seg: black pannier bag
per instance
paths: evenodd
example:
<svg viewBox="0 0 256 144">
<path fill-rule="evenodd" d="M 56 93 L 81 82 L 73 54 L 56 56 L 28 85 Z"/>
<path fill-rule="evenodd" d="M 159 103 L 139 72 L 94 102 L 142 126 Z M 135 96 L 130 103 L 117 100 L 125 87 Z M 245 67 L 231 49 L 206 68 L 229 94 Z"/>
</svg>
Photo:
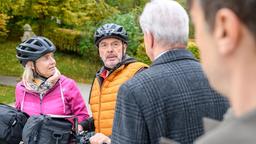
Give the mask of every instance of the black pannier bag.
<svg viewBox="0 0 256 144">
<path fill-rule="evenodd" d="M 25 124 L 29 116 L 27 114 L 20 111 L 15 108 L 8 105 L 2 104 L 0 104 L 0 143 L 3 144 L 19 144 L 22 138 L 22 131 Z"/>
<path fill-rule="evenodd" d="M 27 121 L 27 122 L 24 127 L 22 134 L 22 139 L 25 144 L 68 144 L 70 140 L 70 138 L 72 134 L 72 123 L 67 120 L 64 118 L 55 118 L 50 116 L 44 115 L 40 115 L 36 116 L 31 116 Z"/>
</svg>

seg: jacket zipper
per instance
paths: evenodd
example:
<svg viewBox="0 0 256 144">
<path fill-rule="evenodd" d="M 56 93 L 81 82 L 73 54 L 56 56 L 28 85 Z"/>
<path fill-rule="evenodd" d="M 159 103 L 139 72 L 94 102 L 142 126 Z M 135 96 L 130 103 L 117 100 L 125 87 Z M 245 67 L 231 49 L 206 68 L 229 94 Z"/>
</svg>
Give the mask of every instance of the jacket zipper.
<svg viewBox="0 0 256 144">
<path fill-rule="evenodd" d="M 101 101 L 102 93 L 102 89 L 104 85 L 105 81 L 110 75 L 110 73 L 103 81 L 101 85 L 99 85 L 100 87 L 99 102 L 99 108 L 98 121 L 98 129 L 101 134 L 101 129 L 100 125 L 101 119 L 100 120 L 101 116 Z"/>
<path fill-rule="evenodd" d="M 101 118 L 101 99 L 102 91 L 102 87 L 104 83 L 105 79 L 102 83 L 101 87 L 100 85 L 100 89 L 99 102 L 99 108 L 98 121 L 98 125 L 99 129 L 98 127 L 100 133 L 101 133 L 100 120 L 101 122 L 100 116 Z"/>
<path fill-rule="evenodd" d="M 40 113 L 43 114 L 42 111 L 42 105 L 43 93 L 41 93 L 39 94 L 40 98 Z"/>
</svg>

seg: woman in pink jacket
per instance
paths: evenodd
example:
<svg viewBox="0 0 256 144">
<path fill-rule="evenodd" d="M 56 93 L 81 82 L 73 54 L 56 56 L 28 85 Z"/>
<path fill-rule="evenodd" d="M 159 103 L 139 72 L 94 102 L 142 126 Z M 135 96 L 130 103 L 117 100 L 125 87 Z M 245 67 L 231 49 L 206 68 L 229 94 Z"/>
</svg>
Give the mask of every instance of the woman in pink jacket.
<svg viewBox="0 0 256 144">
<path fill-rule="evenodd" d="M 68 116 L 73 115 L 77 116 L 79 122 L 86 120 L 89 116 L 84 101 L 78 88 L 75 81 L 60 74 L 59 70 L 56 67 L 56 62 L 54 58 L 55 46 L 51 41 L 44 37 L 33 37 L 18 45 L 16 49 L 18 59 L 24 67 L 24 72 L 22 77 L 22 81 L 17 84 L 16 89 L 16 108 L 20 110 L 25 112 L 30 115 L 38 115 L 42 114 L 53 115 L 64 115 Z"/>
</svg>

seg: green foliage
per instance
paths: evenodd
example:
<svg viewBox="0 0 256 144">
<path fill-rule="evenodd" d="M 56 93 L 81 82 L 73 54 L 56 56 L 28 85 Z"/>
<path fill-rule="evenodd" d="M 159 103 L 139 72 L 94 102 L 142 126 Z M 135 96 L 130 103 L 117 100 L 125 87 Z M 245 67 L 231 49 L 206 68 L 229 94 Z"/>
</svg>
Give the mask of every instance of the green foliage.
<svg viewBox="0 0 256 144">
<path fill-rule="evenodd" d="M 55 1 L 47 0 L 17 0 L 21 2 L 19 4 L 13 3 L 14 7 L 16 8 L 14 12 L 13 10 L 13 15 L 17 17 L 21 17 L 27 19 L 27 21 L 26 22 L 21 25 L 23 25 L 26 23 L 30 23 L 30 24 L 34 23 L 38 26 L 37 28 L 38 32 L 37 33 L 41 36 L 47 27 L 51 27 L 51 24 L 54 24 L 54 21 L 50 19 L 55 16 L 57 12 L 58 8 L 58 4 L 59 5 L 61 1 L 59 0 L 53 0 Z M 18 21 L 17 21 L 15 22 L 20 22 Z"/>
<path fill-rule="evenodd" d="M 193 23 L 190 21 L 189 26 L 189 38 L 194 39 L 195 31 Z"/>
<path fill-rule="evenodd" d="M 0 13 L 5 13 L 6 15 L 11 8 L 12 0 L 0 0 Z"/>
<path fill-rule="evenodd" d="M 7 25 L 10 18 L 10 16 L 8 16 L 8 12 L 11 8 L 11 0 L 1 0 L 0 3 L 0 42 L 4 41 L 7 36 L 7 35 L 9 31 L 7 28 Z"/>
<path fill-rule="evenodd" d="M 198 47 L 194 41 L 192 40 L 190 40 L 188 44 L 188 50 L 192 52 L 194 54 L 195 58 L 198 58 L 196 59 L 200 60 L 200 55 Z"/>
<path fill-rule="evenodd" d="M 98 22 L 109 17 L 115 14 L 120 12 L 115 8 L 110 6 L 103 0 L 98 0 L 98 2 L 97 2 L 94 0 L 86 0 L 85 5 L 80 9 L 86 13 L 86 17 L 88 18 L 86 22 L 85 23 L 89 21 L 89 23 L 93 22 L 95 22 L 91 24 L 95 24 L 92 26 L 96 26 L 94 25 L 96 24 L 100 23 Z"/>
<path fill-rule="evenodd" d="M 151 62 L 149 58 L 146 54 L 144 44 L 144 42 L 142 41 L 137 50 L 137 54 L 136 57 L 138 60 L 147 64 L 151 64 Z"/>
<path fill-rule="evenodd" d="M 105 0 L 106 2 L 107 3 L 112 6 L 118 8 L 123 14 L 126 13 L 130 12 L 131 11 L 135 8 L 141 7 L 140 8 L 144 7 L 145 3 L 149 0 Z"/>
<path fill-rule="evenodd" d="M 16 57 L 16 49 L 15 49 L 18 44 L 17 42 L 2 42 L 0 46 L 0 66 L 1 64 L 0 71 L 0 75 L 20 76 L 21 76 L 23 69 L 19 63 Z"/>
<path fill-rule="evenodd" d="M 58 27 L 71 29 L 86 30 L 92 28 L 83 28 L 91 23 L 90 27 L 94 27 L 102 20 L 114 14 L 120 12 L 115 8 L 110 6 L 103 1 L 105 0 L 44 0 L 6 0 L 5 5 L 9 7 L 8 11 L 12 17 L 8 26 L 11 30 L 10 37 L 17 40 L 23 34 L 22 26 L 27 23 L 31 25 L 36 35 L 43 35 L 48 32 Z M 89 33 L 88 35 L 93 36 L 93 33 Z M 17 36 L 18 38 L 13 38 Z"/>
<path fill-rule="evenodd" d="M 10 0 L 8 4 L 12 4 L 11 9 L 13 17 L 9 25 L 12 29 L 12 34 L 16 34 L 16 36 L 22 36 L 23 31 L 22 28 L 25 23 L 31 24 L 34 31 L 37 35 L 43 35 L 48 37 L 53 40 L 59 49 L 78 53 L 86 56 L 96 55 L 93 42 L 93 36 L 95 29 L 95 25 L 98 25 L 99 21 L 100 21 L 116 13 L 119 13 L 119 11 L 113 7 L 111 7 L 102 0 L 41 0 L 16 0 L 17 4 Z M 86 33 L 83 36 L 78 31 L 73 29 L 81 30 Z M 67 28 L 72 30 L 62 29 L 58 29 L 57 27 Z M 82 37 L 85 41 L 80 41 Z"/>
<path fill-rule="evenodd" d="M 185 8 L 187 7 L 187 0 L 175 0 Z"/>
<path fill-rule="evenodd" d="M 13 103 L 15 100 L 15 87 L 7 86 L 0 85 L 0 103 L 9 104 L 9 103 Z"/>
<path fill-rule="evenodd" d="M 100 67 L 99 63 L 91 61 L 88 60 L 87 57 L 80 57 L 74 54 L 69 54 L 57 52 L 55 53 L 55 57 L 57 64 L 57 66 L 61 73 L 77 81 L 77 82 L 90 83 L 91 83 L 94 77 L 96 72 Z"/>
<path fill-rule="evenodd" d="M 20 23 L 19 17 L 21 17 L 27 21 L 21 23 L 23 24 L 28 23 L 33 24 L 37 26 L 36 30 L 38 30 L 37 34 L 42 35 L 46 31 L 50 30 L 52 27 L 56 27 L 57 25 L 61 27 L 69 28 L 73 28 L 81 26 L 88 21 L 97 21 L 104 18 L 109 15 L 110 15 L 117 11 L 114 8 L 110 7 L 103 1 L 98 2 L 98 3 L 94 0 L 17 0 L 18 4 L 12 2 L 13 6 L 12 15 L 14 15 L 16 19 L 15 23 Z"/>
<path fill-rule="evenodd" d="M 45 32 L 44 36 L 45 35 L 47 37 L 54 43 L 58 50 L 63 51 L 75 52 L 76 53 L 81 55 L 85 52 L 79 46 L 80 41 L 82 37 L 82 33 L 80 31 L 76 30 L 67 29 L 61 28 L 57 28 L 52 31 Z"/>
<path fill-rule="evenodd" d="M 99 55 L 98 54 L 98 50 L 96 46 L 94 44 L 94 40 L 93 36 L 96 29 L 96 27 L 88 26 L 87 27 L 86 26 L 87 30 L 86 29 L 85 33 L 82 38 L 80 44 L 80 48 L 83 50 L 84 54 L 83 52 L 84 57 L 85 57 L 90 61 L 94 63 L 99 63 L 100 59 Z"/>
<path fill-rule="evenodd" d="M 8 31 L 6 26 L 8 22 L 9 18 L 6 14 L 1 14 L 0 12 L 0 41 L 2 41 L 6 36 L 7 38 L 7 33 L 10 31 Z"/>
</svg>

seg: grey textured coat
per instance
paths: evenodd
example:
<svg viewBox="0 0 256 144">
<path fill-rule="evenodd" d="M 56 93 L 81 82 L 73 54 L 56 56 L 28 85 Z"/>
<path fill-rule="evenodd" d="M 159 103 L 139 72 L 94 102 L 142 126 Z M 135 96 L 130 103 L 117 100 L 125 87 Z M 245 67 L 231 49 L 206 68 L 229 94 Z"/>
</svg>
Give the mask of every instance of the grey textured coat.
<svg viewBox="0 0 256 144">
<path fill-rule="evenodd" d="M 168 51 L 154 61 L 150 68 L 141 72 L 121 86 L 119 90 L 117 101 L 113 128 L 112 133 L 112 144 L 131 144 L 135 143 L 140 144 L 154 144 L 159 143 L 160 137 L 166 137 L 183 144 L 191 143 L 198 137 L 203 134 L 203 127 L 202 118 L 205 117 L 221 120 L 228 107 L 228 103 L 225 98 L 222 97 L 211 89 L 203 73 L 199 62 L 194 59 L 191 53 L 184 49 L 178 49 L 176 50 Z"/>
<path fill-rule="evenodd" d="M 252 111 L 239 118 L 231 117 L 222 122 L 217 128 L 207 133 L 199 139 L 196 143 L 197 144 L 255 144 L 256 142 L 256 110 Z"/>
</svg>

